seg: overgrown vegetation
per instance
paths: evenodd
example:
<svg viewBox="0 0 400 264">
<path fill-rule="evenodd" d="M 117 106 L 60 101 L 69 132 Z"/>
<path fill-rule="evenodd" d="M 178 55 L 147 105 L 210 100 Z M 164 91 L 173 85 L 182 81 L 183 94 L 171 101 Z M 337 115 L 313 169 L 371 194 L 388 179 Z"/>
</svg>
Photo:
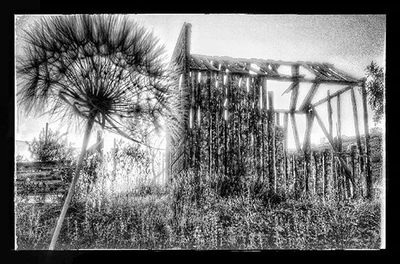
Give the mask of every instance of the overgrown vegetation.
<svg viewBox="0 0 400 264">
<path fill-rule="evenodd" d="M 265 196 L 254 197 L 249 189 L 243 188 L 241 192 L 230 196 L 221 196 L 220 188 L 223 178 L 213 175 L 202 174 L 200 188 L 200 200 L 195 204 L 195 174 L 190 172 L 176 175 L 172 183 L 165 188 L 145 180 L 139 181 L 128 191 L 121 193 L 116 193 L 109 180 L 113 175 L 99 168 L 100 177 L 89 191 L 79 191 L 80 195 L 74 198 L 60 234 L 59 249 L 103 248 L 156 249 L 276 249 L 380 248 L 380 206 L 378 202 L 371 203 L 360 201 L 339 202 L 329 201 L 322 203 L 316 200 L 288 200 L 278 203 Z M 58 204 L 17 204 L 17 241 L 19 249 L 46 249 L 50 241 L 51 232 L 55 225 L 60 208 Z M 78 183 L 79 190 L 85 189 L 84 175 Z"/>
<path fill-rule="evenodd" d="M 365 68 L 367 79 L 366 85 L 366 89 L 368 94 L 368 102 L 371 107 L 373 111 L 373 122 L 378 123 L 382 120 L 384 113 L 384 90 L 385 86 L 384 81 L 384 69 L 376 64 L 373 60 L 370 65 Z"/>
<path fill-rule="evenodd" d="M 29 149 L 31 153 L 34 160 L 43 162 L 52 161 L 58 161 L 62 162 L 65 161 L 69 161 L 73 159 L 74 153 L 72 147 L 67 145 L 66 140 L 62 139 L 63 135 L 60 135 L 59 132 L 48 129 L 47 134 L 44 130 L 40 132 L 39 137 L 34 139 L 29 145 Z"/>
</svg>

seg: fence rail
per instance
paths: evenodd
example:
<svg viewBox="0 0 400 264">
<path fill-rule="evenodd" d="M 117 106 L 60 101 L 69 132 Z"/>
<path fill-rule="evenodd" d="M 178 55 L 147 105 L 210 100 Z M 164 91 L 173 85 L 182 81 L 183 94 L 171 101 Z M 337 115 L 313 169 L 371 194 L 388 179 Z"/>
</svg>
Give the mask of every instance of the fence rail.
<svg viewBox="0 0 400 264">
<path fill-rule="evenodd" d="M 16 167 L 16 187 L 17 195 L 33 195 L 56 194 L 63 194 L 67 191 L 68 185 L 68 177 L 70 176 L 67 170 L 71 167 L 70 162 L 17 162 Z"/>
</svg>

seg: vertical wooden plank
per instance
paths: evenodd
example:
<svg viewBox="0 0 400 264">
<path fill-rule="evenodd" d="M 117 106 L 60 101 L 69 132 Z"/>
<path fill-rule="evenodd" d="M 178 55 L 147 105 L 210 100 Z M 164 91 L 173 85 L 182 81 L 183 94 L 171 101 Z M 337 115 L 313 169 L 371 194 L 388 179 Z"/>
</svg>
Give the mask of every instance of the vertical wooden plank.
<svg viewBox="0 0 400 264">
<path fill-rule="evenodd" d="M 260 173 L 261 175 L 260 169 L 259 148 L 260 147 L 259 140 L 260 137 L 259 130 L 261 120 L 260 115 L 260 77 L 258 76 L 254 78 L 253 90 L 254 88 L 253 99 L 253 104 L 254 126 L 253 130 L 254 142 L 253 148 L 254 154 L 254 164 L 257 178 L 257 182 L 260 178 Z"/>
<path fill-rule="evenodd" d="M 301 150 L 299 137 L 294 112 L 297 103 L 299 88 L 299 82 L 298 78 L 299 74 L 299 65 L 292 65 L 291 72 L 292 70 L 293 83 L 293 87 L 291 91 L 291 96 L 289 110 L 291 111 L 290 116 L 291 114 L 291 121 L 295 142 L 297 151 Z"/>
<path fill-rule="evenodd" d="M 346 197 L 347 199 L 351 199 L 352 197 L 352 188 L 350 184 L 350 180 L 347 178 L 345 178 Z M 346 164 L 351 168 L 352 168 L 351 165 L 351 159 L 347 154 L 346 157 Z M 354 174 L 353 175 L 354 177 Z M 353 187 L 354 189 L 354 186 Z"/>
<path fill-rule="evenodd" d="M 367 98 L 367 93 L 365 85 L 365 79 L 361 86 L 362 92 L 363 113 L 364 125 L 365 140 L 366 158 L 365 156 L 366 162 L 365 174 L 366 184 L 366 198 L 370 200 L 374 199 L 373 198 L 372 177 L 370 163 L 370 141 L 369 128 L 368 119 Z"/>
<path fill-rule="evenodd" d="M 351 162 L 352 174 L 354 175 L 356 183 L 356 188 L 353 189 L 353 198 L 357 199 L 358 198 L 360 197 L 360 192 L 361 188 L 360 183 L 360 176 L 357 172 L 358 165 L 357 158 L 358 154 L 357 151 L 357 147 L 353 145 L 352 147 L 351 145 Z"/>
<path fill-rule="evenodd" d="M 325 149 L 322 153 L 322 157 L 323 175 L 323 198 L 325 202 L 328 198 L 328 194 L 329 186 L 330 183 L 328 179 L 330 178 L 329 175 L 331 171 L 331 164 L 329 158 L 329 149 Z"/>
<path fill-rule="evenodd" d="M 294 113 L 290 113 L 291 121 L 291 123 L 293 131 L 295 142 L 295 144 L 297 152 L 300 152 L 301 150 L 299 136 L 297 126 L 295 115 Z"/>
<path fill-rule="evenodd" d="M 317 198 L 318 197 L 320 196 L 319 187 L 319 176 L 321 172 L 320 163 L 320 157 L 318 152 L 317 151 L 313 151 L 312 156 L 313 154 L 314 164 L 314 179 L 313 177 L 314 183 L 313 185 L 314 189 L 314 194 Z"/>
<path fill-rule="evenodd" d="M 351 98 L 353 109 L 353 117 L 355 132 L 357 145 L 359 153 L 363 153 L 363 152 L 360 135 L 359 127 L 359 123 L 357 107 L 357 103 L 356 101 L 354 87 L 351 90 Z"/>
<path fill-rule="evenodd" d="M 341 96 L 339 93 L 336 98 L 337 100 L 337 146 L 338 156 L 342 157 L 342 141 L 341 126 L 342 122 L 341 121 Z M 343 200 L 345 196 L 344 180 L 343 177 L 342 168 L 339 166 L 337 166 L 336 171 L 338 180 L 338 184 L 339 188 L 338 188 L 340 200 Z"/>
<path fill-rule="evenodd" d="M 285 197 L 287 197 L 288 196 L 289 188 L 288 184 L 289 180 L 289 170 L 288 166 L 289 166 L 287 154 L 287 143 L 288 125 L 288 113 L 285 113 L 284 115 L 283 128 L 283 134 L 284 132 L 283 139 L 283 149 L 284 165 L 284 174 L 286 187 L 285 190 Z"/>
<path fill-rule="evenodd" d="M 252 144 L 251 140 L 252 134 L 252 125 L 251 127 L 252 115 L 251 105 L 252 99 L 252 77 L 249 75 L 246 80 L 246 96 L 245 98 L 246 102 L 246 106 L 244 114 L 245 118 L 245 123 L 244 121 L 246 128 L 245 127 L 246 141 L 245 150 L 246 158 L 245 156 L 246 164 L 246 168 L 250 169 L 249 170 L 248 173 L 252 173 L 251 169 L 252 165 Z"/>
<path fill-rule="evenodd" d="M 239 165 L 238 170 L 240 174 L 241 175 L 242 175 L 244 170 L 243 169 L 244 165 L 242 153 L 244 151 L 243 136 L 243 118 L 243 111 L 244 105 L 243 94 L 243 77 L 239 77 L 238 92 L 238 120 L 238 138 L 239 148 L 238 155 Z"/>
<path fill-rule="evenodd" d="M 312 172 L 311 163 L 311 154 L 310 139 L 314 117 L 313 113 L 314 112 L 310 111 L 306 114 L 306 127 L 305 136 L 303 144 L 303 147 L 305 159 L 305 169 L 306 167 L 305 174 L 305 190 L 307 197 L 310 193 L 309 192 L 309 180 L 311 176 Z"/>
<path fill-rule="evenodd" d="M 283 127 L 284 135 L 283 143 L 284 145 L 284 150 L 287 151 L 287 143 L 288 127 L 288 115 L 290 114 L 286 113 L 284 115 Z"/>
<path fill-rule="evenodd" d="M 45 133 L 45 146 L 47 144 L 48 138 L 48 122 L 46 122 Z"/>
<path fill-rule="evenodd" d="M 340 93 L 337 97 L 337 131 L 338 147 L 338 151 L 341 152 L 342 152 L 342 141 L 341 126 L 342 122 L 341 121 L 341 98 Z"/>
<path fill-rule="evenodd" d="M 227 112 L 228 112 L 227 106 L 228 98 L 228 93 L 227 86 L 224 80 L 226 78 L 227 80 L 226 74 L 222 74 L 222 83 L 221 87 L 223 90 L 223 128 L 224 132 L 223 133 L 223 137 L 224 141 L 223 142 L 224 146 L 223 151 L 224 163 L 223 161 L 224 174 L 227 175 L 228 173 L 228 165 L 227 167 L 228 161 L 227 151 L 228 145 L 228 133 L 227 135 L 228 129 L 228 116 Z"/>
<path fill-rule="evenodd" d="M 212 105 L 213 99 L 211 96 L 211 92 L 212 72 L 207 72 L 207 109 L 208 129 L 208 172 L 210 176 L 212 172 L 212 142 L 213 144 L 212 137 L 212 130 L 213 124 L 212 115 L 213 103 Z"/>
<path fill-rule="evenodd" d="M 297 199 L 298 199 L 299 179 L 299 176 L 297 164 L 296 160 L 296 156 L 294 155 L 292 155 L 292 168 L 294 183 L 294 198 Z"/>
<path fill-rule="evenodd" d="M 280 126 L 280 113 L 276 113 L 276 125 L 279 126 Z"/>
<path fill-rule="evenodd" d="M 273 191 L 273 193 L 276 193 L 276 161 L 275 142 L 274 111 L 274 97 L 273 99 L 274 94 L 273 91 L 268 91 L 268 102 L 269 106 L 268 113 L 268 123 L 269 121 L 268 128 L 268 137 L 269 139 L 268 146 L 270 161 L 269 165 L 270 185 Z"/>
<path fill-rule="evenodd" d="M 266 160 L 267 156 L 265 152 L 265 137 L 266 139 L 265 132 L 265 127 L 266 123 L 265 120 L 267 117 L 267 93 L 266 88 L 267 90 L 266 83 L 266 79 L 262 78 L 261 81 L 261 99 L 262 103 L 261 120 L 261 171 L 261 181 L 263 182 L 265 181 L 266 169 Z"/>
<path fill-rule="evenodd" d="M 332 138 L 333 136 L 333 131 L 332 114 L 332 108 L 330 95 L 330 91 L 328 89 L 327 94 L 327 99 L 328 97 L 327 104 L 328 119 L 328 123 L 329 133 Z"/>
</svg>

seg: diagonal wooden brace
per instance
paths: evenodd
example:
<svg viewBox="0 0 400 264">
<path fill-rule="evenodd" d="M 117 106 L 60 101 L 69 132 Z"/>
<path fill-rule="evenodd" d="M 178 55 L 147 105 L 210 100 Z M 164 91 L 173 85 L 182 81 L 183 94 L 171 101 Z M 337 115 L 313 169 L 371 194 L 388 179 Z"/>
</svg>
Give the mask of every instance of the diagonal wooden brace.
<svg viewBox="0 0 400 264">
<path fill-rule="evenodd" d="M 342 157 L 340 156 L 336 146 L 332 138 L 329 134 L 320 117 L 314 107 L 313 109 L 313 113 L 325 136 L 328 140 L 331 146 L 334 151 L 335 155 L 338 160 L 340 164 L 344 169 L 346 177 L 350 180 L 353 186 L 353 188 L 356 188 L 354 177 L 351 172 L 351 171 Z"/>
</svg>

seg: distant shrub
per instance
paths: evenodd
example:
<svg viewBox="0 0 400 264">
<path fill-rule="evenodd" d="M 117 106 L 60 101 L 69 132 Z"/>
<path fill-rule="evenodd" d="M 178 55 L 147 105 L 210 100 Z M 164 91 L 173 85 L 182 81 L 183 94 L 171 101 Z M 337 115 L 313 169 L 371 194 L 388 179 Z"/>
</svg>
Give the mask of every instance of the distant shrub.
<svg viewBox="0 0 400 264">
<path fill-rule="evenodd" d="M 67 145 L 66 141 L 63 140 L 61 135 L 57 131 L 53 131 L 49 128 L 46 139 L 46 133 L 43 131 L 40 132 L 39 137 L 34 139 L 29 145 L 29 150 L 32 154 L 34 160 L 39 161 L 45 162 L 50 161 L 63 161 L 72 160 L 74 153 L 72 148 Z"/>
</svg>

